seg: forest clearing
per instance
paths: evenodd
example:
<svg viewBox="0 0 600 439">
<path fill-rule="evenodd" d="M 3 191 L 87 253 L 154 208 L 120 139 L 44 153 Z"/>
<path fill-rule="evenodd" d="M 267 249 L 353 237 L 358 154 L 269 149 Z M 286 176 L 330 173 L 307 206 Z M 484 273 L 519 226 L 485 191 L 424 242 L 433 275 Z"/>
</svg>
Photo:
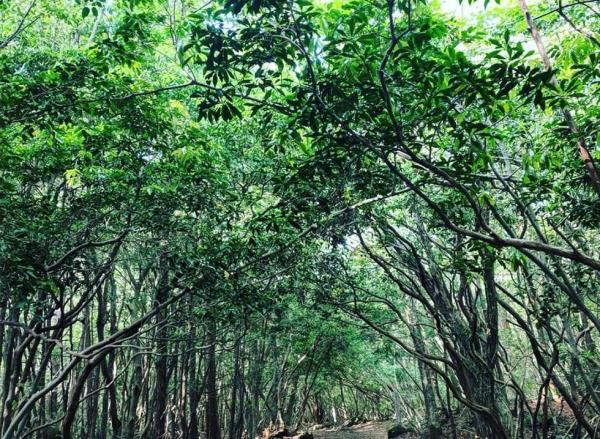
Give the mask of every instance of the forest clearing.
<svg viewBox="0 0 600 439">
<path fill-rule="evenodd" d="M 0 0 L 0 439 L 600 439 L 600 0 Z"/>
</svg>

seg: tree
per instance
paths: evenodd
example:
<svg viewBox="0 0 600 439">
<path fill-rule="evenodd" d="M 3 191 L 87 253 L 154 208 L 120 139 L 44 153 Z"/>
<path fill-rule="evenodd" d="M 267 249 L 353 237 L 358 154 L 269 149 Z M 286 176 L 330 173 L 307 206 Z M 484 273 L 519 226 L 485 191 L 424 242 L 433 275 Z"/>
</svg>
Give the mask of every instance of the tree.
<svg viewBox="0 0 600 439">
<path fill-rule="evenodd" d="M 314 424 L 390 419 L 432 437 L 595 437 L 600 409 L 597 286 L 599 269 L 597 152 L 598 134 L 598 11 L 594 2 L 486 2 L 480 15 L 462 19 L 441 12 L 436 1 L 406 0 L 327 2 L 294 1 L 96 0 L 60 2 L 14 0 L 0 3 L 0 358 L 0 437 L 139 437 L 233 439 L 286 428 L 294 433 Z"/>
</svg>

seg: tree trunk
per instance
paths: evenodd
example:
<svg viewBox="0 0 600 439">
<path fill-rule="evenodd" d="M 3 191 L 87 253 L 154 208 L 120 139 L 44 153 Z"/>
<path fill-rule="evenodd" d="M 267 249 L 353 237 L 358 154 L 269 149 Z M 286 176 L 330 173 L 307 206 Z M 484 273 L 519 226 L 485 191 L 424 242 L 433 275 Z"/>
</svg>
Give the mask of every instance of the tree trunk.
<svg viewBox="0 0 600 439">
<path fill-rule="evenodd" d="M 158 313 L 157 318 L 158 326 L 156 332 L 156 348 L 158 356 L 156 360 L 156 381 L 154 391 L 154 399 L 155 403 L 154 414 L 154 421 L 152 439 L 161 439 L 165 436 L 166 430 L 166 411 L 168 391 L 168 380 L 169 382 L 167 362 L 168 344 L 167 340 L 168 334 L 166 323 L 167 310 L 163 309 Z M 167 251 L 163 251 L 160 256 L 159 267 L 159 275 L 155 302 L 157 306 L 167 300 L 168 296 L 168 255 Z"/>
<path fill-rule="evenodd" d="M 231 392 L 230 403 L 229 424 L 228 433 L 229 439 L 236 439 L 236 430 L 237 399 L 239 391 L 240 381 L 240 347 L 241 341 L 239 339 L 235 345 L 233 356 L 234 355 L 233 375 Z"/>
<path fill-rule="evenodd" d="M 221 434 L 219 422 L 219 412 L 216 376 L 217 369 L 216 358 L 216 343 L 217 339 L 216 330 L 216 321 L 211 317 L 208 324 L 207 340 L 209 345 L 207 354 L 206 375 L 206 405 L 205 409 L 206 425 L 206 439 L 221 439 Z"/>
</svg>

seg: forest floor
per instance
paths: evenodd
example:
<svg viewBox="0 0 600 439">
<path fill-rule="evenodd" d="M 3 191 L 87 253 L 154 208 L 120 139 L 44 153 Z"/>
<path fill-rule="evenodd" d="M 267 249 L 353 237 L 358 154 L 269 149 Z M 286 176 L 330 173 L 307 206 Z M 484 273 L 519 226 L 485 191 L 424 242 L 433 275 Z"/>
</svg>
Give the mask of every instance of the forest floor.
<svg viewBox="0 0 600 439">
<path fill-rule="evenodd" d="M 311 431 L 315 439 L 388 439 L 388 431 L 395 423 L 390 421 L 388 422 L 369 422 L 352 426 L 329 429 L 320 429 Z M 407 439 L 417 438 L 418 436 L 402 435 L 398 438 Z"/>
<path fill-rule="evenodd" d="M 368 422 L 351 426 L 336 427 L 311 430 L 310 432 L 315 439 L 388 439 L 388 431 L 397 424 L 393 421 L 379 421 L 377 422 Z M 569 432 L 573 427 L 574 421 L 567 416 L 563 416 L 556 427 L 550 429 L 550 437 L 565 438 L 573 436 Z M 457 438 L 462 439 L 472 439 L 476 437 L 472 431 L 458 419 L 458 424 Z M 394 437 L 394 439 L 422 439 L 428 436 L 416 432 L 407 432 Z M 442 438 L 452 438 L 452 430 L 448 423 L 442 424 Z M 525 437 L 531 437 L 527 433 Z"/>
<path fill-rule="evenodd" d="M 397 424 L 395 421 L 379 421 L 375 422 L 370 422 L 349 426 L 318 429 L 310 431 L 315 439 L 388 439 L 388 431 Z M 407 432 L 394 437 L 394 439 L 423 439 L 425 436 L 417 432 Z M 443 425 L 442 437 L 452 437 L 449 425 Z M 474 436 L 464 431 L 459 431 L 457 437 L 461 439 L 473 438 Z"/>
</svg>

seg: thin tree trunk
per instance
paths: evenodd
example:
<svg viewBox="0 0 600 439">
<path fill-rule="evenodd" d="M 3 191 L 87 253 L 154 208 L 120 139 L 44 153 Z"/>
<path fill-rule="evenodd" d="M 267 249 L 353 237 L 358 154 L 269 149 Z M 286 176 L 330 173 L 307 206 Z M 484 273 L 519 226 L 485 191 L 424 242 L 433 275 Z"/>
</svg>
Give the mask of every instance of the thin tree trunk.
<svg viewBox="0 0 600 439">
<path fill-rule="evenodd" d="M 234 355 L 233 375 L 231 392 L 230 403 L 229 424 L 228 433 L 229 439 L 236 439 L 236 427 L 237 399 L 239 391 L 240 381 L 239 377 L 240 373 L 239 369 L 240 367 L 240 344 L 242 343 L 238 340 L 235 345 L 233 356 Z"/>
<path fill-rule="evenodd" d="M 188 374 L 188 380 L 190 388 L 189 394 L 190 419 L 187 436 L 187 439 L 198 439 L 199 435 L 199 429 L 198 408 L 201 393 L 198 388 L 198 375 L 199 373 L 196 361 L 197 354 L 194 350 L 191 354 L 190 364 Z M 195 339 L 196 332 L 195 327 L 192 327 L 191 332 L 191 337 Z"/>
<path fill-rule="evenodd" d="M 156 332 L 156 348 L 158 355 L 156 362 L 156 381 L 154 389 L 154 399 L 155 403 L 154 416 L 154 421 L 152 439 L 160 439 L 164 437 L 166 433 L 166 412 L 169 380 L 167 362 L 168 344 L 167 339 L 168 333 L 166 323 L 167 310 L 164 309 L 157 314 L 158 325 Z M 163 251 L 160 256 L 159 267 L 159 276 L 156 294 L 156 304 L 160 304 L 167 300 L 168 294 L 168 255 L 167 251 Z"/>
<path fill-rule="evenodd" d="M 216 358 L 216 343 L 217 339 L 216 332 L 216 323 L 213 317 L 210 317 L 207 331 L 208 350 L 207 354 L 206 375 L 206 411 L 205 415 L 206 419 L 206 439 L 221 439 L 221 434 L 219 420 L 218 392 L 216 378 L 217 369 Z"/>
<path fill-rule="evenodd" d="M 576 123 L 569 109 L 565 108 L 562 111 L 563 116 L 571 132 L 576 138 L 580 157 L 587 171 L 591 184 L 600 199 L 600 179 L 595 164 L 584 139 L 580 134 Z M 531 15 L 526 0 L 518 0 L 528 26 L 529 31 L 536 45 L 537 50 L 547 71 L 551 71 L 553 67 L 543 41 L 532 16 Z M 554 86 L 558 84 L 555 74 L 553 75 L 551 81 Z"/>
</svg>

